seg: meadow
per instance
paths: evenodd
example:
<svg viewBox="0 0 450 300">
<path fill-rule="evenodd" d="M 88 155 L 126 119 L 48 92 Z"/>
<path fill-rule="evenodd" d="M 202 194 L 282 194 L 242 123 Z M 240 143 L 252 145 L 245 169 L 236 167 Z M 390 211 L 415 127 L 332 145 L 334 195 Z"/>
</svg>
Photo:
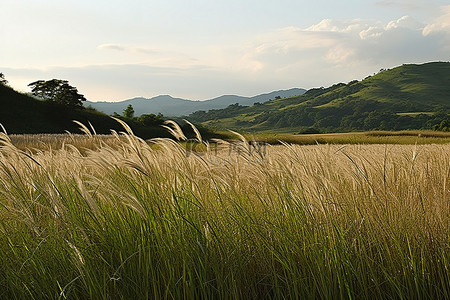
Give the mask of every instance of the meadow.
<svg viewBox="0 0 450 300">
<path fill-rule="evenodd" d="M 124 125 L 127 132 L 108 136 L 95 136 L 86 127 L 84 136 L 65 135 L 41 137 L 38 143 L 33 142 L 33 137 L 0 135 L 0 299 L 9 299 L 283 299 L 450 299 L 449 258 L 450 143 L 400 145 L 396 144 L 332 144 L 298 145 L 289 144 L 252 146 L 241 136 L 235 142 L 217 141 L 213 146 L 197 138 L 196 143 L 203 145 L 202 152 L 190 151 L 186 144 L 169 139 L 141 140 Z M 183 140 L 183 134 L 173 126 L 174 135 Z"/>
<path fill-rule="evenodd" d="M 419 130 L 408 130 L 406 131 L 378 131 L 356 132 L 337 133 L 315 134 L 296 134 L 279 132 L 281 133 L 265 133 L 247 134 L 246 137 L 250 140 L 255 140 L 272 144 L 279 144 L 281 141 L 293 144 L 303 145 L 326 144 L 396 144 L 411 145 L 442 144 L 448 144 L 450 141 L 450 132 L 429 131 Z"/>
</svg>

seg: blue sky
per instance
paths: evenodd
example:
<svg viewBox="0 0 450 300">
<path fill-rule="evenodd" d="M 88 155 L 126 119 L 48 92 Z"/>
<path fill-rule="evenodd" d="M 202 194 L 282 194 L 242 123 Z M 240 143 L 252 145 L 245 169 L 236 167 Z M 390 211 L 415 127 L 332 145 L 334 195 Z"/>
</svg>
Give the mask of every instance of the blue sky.
<svg viewBox="0 0 450 300">
<path fill-rule="evenodd" d="M 407 63 L 419 63 L 450 60 L 450 1 L 438 0 L 316 0 L 312 1 L 196 0 L 185 1 L 177 0 L 131 0 L 127 1 L 109 0 L 0 0 L 0 70 L 17 90 L 28 92 L 27 84 L 38 79 L 65 78 L 91 101 L 117 101 L 138 96 L 150 97 L 163 94 L 196 100 L 208 99 L 225 94 L 250 96 L 274 90 L 296 87 L 310 88 L 363 78 L 383 68 L 388 68 Z"/>
</svg>

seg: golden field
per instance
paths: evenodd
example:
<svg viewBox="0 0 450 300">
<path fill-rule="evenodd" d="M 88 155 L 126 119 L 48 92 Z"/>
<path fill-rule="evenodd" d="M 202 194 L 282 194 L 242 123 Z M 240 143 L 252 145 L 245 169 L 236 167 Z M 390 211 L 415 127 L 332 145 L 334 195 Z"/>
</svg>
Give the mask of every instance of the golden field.
<svg viewBox="0 0 450 300">
<path fill-rule="evenodd" d="M 234 142 L 219 141 L 209 144 L 199 139 L 191 144 L 165 139 L 144 141 L 129 133 L 107 136 L 49 136 L 36 143 L 34 137 L 0 135 L 0 254 L 2 261 L 0 272 L 0 298 L 137 299 L 222 298 L 231 299 L 291 298 L 350 299 L 449 299 L 449 258 L 450 144 L 399 145 L 377 144 L 269 145 L 248 143 L 244 137 Z"/>
</svg>

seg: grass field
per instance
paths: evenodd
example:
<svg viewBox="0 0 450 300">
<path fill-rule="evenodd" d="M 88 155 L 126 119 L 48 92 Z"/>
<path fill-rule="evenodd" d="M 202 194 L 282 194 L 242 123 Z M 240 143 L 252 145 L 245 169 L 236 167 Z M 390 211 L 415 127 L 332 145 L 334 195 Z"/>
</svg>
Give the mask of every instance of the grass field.
<svg viewBox="0 0 450 300">
<path fill-rule="evenodd" d="M 262 142 L 266 142 L 272 144 L 280 144 L 280 141 L 295 144 L 304 145 L 327 144 L 398 144 L 409 145 L 442 144 L 446 144 L 450 143 L 450 132 L 426 131 L 413 130 L 411 131 L 382 131 L 360 132 L 339 133 L 319 134 L 301 134 L 279 133 L 259 133 L 252 135 L 251 134 L 245 135 L 249 140 L 254 140 Z"/>
<path fill-rule="evenodd" d="M 130 134 L 121 136 L 53 137 L 45 137 L 34 150 L 24 150 L 36 144 L 31 138 L 0 135 L 0 299 L 149 299 L 265 299 L 305 298 L 311 299 L 450 299 L 449 258 L 450 144 L 406 145 L 345 145 L 331 144 L 302 146 L 289 144 L 251 148 L 244 142 L 222 142 L 199 153 L 186 151 L 186 146 L 168 139 L 153 140 L 151 145 Z"/>
</svg>

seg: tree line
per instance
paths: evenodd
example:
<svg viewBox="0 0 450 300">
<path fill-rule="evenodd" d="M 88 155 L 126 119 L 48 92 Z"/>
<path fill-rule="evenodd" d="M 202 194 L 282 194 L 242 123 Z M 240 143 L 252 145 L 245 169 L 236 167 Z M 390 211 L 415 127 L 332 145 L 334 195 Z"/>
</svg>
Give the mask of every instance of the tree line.
<svg viewBox="0 0 450 300">
<path fill-rule="evenodd" d="M 191 122 L 200 122 L 211 121 L 211 124 L 218 123 L 221 119 L 230 118 L 234 118 L 236 126 L 246 130 L 252 128 L 264 129 L 279 128 L 302 128 L 319 132 L 336 132 L 374 130 L 395 130 L 424 129 L 440 131 L 450 131 L 449 121 L 448 117 L 450 110 L 443 108 L 437 109 L 438 112 L 430 114 L 431 113 L 412 115 L 397 114 L 388 110 L 379 103 L 375 101 L 360 101 L 357 99 L 350 99 L 346 104 L 339 107 L 319 108 L 306 105 L 297 107 L 289 110 L 269 110 L 262 105 L 254 106 L 244 106 L 237 104 L 230 105 L 226 108 L 207 111 L 198 111 L 193 113 L 188 117 Z M 246 119 L 241 117 L 246 115 Z"/>
<path fill-rule="evenodd" d="M 135 123 L 144 126 L 156 126 L 161 125 L 163 124 L 165 120 L 164 116 L 160 113 L 156 114 L 144 114 L 138 117 L 135 117 L 134 114 L 135 112 L 133 107 L 130 103 L 124 110 L 122 115 L 121 115 L 116 112 L 113 113 L 112 116 L 123 120 L 129 123 Z"/>
</svg>

